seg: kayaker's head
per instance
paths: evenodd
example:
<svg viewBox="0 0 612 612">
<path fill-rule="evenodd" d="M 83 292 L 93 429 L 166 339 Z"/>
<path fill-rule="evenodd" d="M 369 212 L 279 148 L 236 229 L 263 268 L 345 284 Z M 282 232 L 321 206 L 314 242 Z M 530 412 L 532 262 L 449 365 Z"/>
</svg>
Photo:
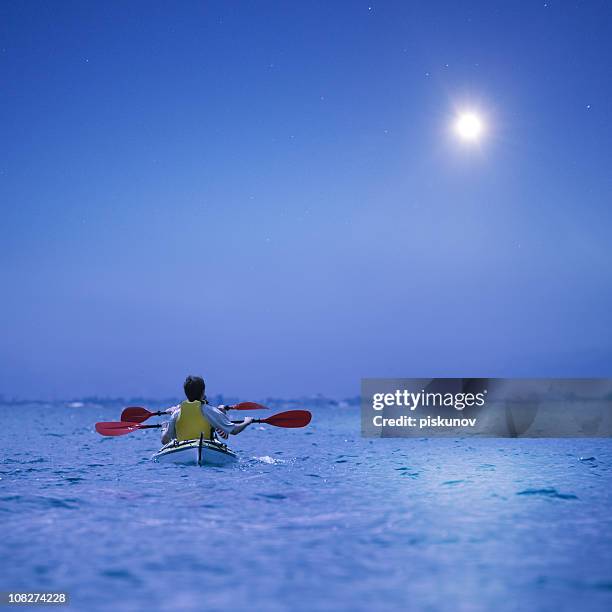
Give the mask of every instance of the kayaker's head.
<svg viewBox="0 0 612 612">
<path fill-rule="evenodd" d="M 188 400 L 191 401 L 202 401 L 204 397 L 205 389 L 205 385 L 204 381 L 201 377 L 197 376 L 193 376 L 189 375 L 186 379 L 184 383 L 184 390 Z"/>
</svg>

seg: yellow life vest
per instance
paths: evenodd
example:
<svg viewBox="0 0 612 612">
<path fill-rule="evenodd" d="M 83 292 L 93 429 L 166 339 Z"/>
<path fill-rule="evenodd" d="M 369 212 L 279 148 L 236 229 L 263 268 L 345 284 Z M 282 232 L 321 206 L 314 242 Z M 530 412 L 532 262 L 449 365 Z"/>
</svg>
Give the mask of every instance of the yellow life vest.
<svg viewBox="0 0 612 612">
<path fill-rule="evenodd" d="M 201 434 L 204 433 L 204 439 L 208 440 L 212 439 L 213 430 L 210 423 L 203 416 L 201 410 L 201 401 L 183 401 L 180 406 L 180 412 L 175 425 L 176 431 L 176 440 L 181 441 L 199 439 Z"/>
</svg>

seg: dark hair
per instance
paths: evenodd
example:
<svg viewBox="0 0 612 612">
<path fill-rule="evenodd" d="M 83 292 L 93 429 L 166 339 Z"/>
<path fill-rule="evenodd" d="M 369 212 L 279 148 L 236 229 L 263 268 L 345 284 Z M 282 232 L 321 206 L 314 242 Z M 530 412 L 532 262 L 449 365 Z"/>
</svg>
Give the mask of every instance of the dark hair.
<svg viewBox="0 0 612 612">
<path fill-rule="evenodd" d="M 187 397 L 189 401 L 199 401 L 203 398 L 205 389 L 205 385 L 204 381 L 201 377 L 197 376 L 193 376 L 189 375 L 186 379 L 184 383 L 184 390 Z"/>
</svg>

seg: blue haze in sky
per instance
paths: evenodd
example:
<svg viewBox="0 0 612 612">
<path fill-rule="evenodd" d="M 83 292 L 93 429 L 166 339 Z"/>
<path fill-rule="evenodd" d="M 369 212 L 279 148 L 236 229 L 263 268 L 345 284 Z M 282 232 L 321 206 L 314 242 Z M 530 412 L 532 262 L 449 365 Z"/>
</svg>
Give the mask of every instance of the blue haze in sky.
<svg viewBox="0 0 612 612">
<path fill-rule="evenodd" d="M 361 377 L 514 376 L 603 376 L 612 374 L 612 71 L 612 9 L 608 1 L 541 2 L 1 2 L 0 7 L 1 150 L 0 171 L 1 302 L 0 391 L 4 396 L 55 398 L 92 395 L 178 395 L 185 373 L 202 373 L 211 392 L 251 398 L 308 394 L 357 395 Z M 460 143 L 450 127 L 458 110 L 479 111 L 486 125 L 479 143 Z"/>
</svg>

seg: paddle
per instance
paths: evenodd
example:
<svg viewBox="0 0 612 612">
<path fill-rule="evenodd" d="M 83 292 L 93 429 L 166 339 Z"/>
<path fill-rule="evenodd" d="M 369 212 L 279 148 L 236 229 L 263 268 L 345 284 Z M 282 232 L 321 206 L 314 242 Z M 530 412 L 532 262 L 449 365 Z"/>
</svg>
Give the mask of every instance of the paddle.
<svg viewBox="0 0 612 612">
<path fill-rule="evenodd" d="M 160 416 L 168 413 L 162 411 L 152 412 L 143 407 L 128 407 L 123 410 L 120 418 L 122 422 L 141 423 L 153 416 Z M 268 409 L 267 407 L 255 402 L 242 402 L 231 407 L 232 410 L 253 410 Z"/>
<path fill-rule="evenodd" d="M 230 409 L 235 410 L 269 410 L 269 408 L 258 403 L 254 402 L 242 402 L 230 407 Z"/>
<path fill-rule="evenodd" d="M 290 428 L 298 428 L 306 426 L 310 423 L 312 416 L 309 411 L 301 410 L 291 410 L 273 415 L 264 419 L 255 419 L 253 422 L 272 425 L 277 427 Z M 139 429 L 158 428 L 162 427 L 162 424 L 148 425 L 143 425 L 139 423 L 120 421 L 122 422 L 99 422 L 95 424 L 95 428 L 98 433 L 105 436 L 119 436 L 131 433 Z M 231 421 L 238 424 L 243 421 Z"/>
<path fill-rule="evenodd" d="M 123 422 L 140 423 L 148 419 L 153 416 L 160 416 L 166 413 L 161 411 L 152 412 L 143 407 L 126 407 L 122 412 L 120 418 L 122 423 Z"/>
<path fill-rule="evenodd" d="M 279 427 L 288 428 L 299 428 L 304 427 L 310 423 L 312 416 L 310 412 L 305 410 L 292 410 L 276 414 L 264 419 L 256 419 L 252 422 L 259 423 L 263 423 Z"/>
<path fill-rule="evenodd" d="M 140 429 L 157 428 L 161 428 L 162 424 L 148 425 L 143 425 L 138 423 L 124 422 L 97 422 L 95 426 L 96 431 L 102 435 L 107 436 L 119 436 L 127 434 Z"/>
</svg>

